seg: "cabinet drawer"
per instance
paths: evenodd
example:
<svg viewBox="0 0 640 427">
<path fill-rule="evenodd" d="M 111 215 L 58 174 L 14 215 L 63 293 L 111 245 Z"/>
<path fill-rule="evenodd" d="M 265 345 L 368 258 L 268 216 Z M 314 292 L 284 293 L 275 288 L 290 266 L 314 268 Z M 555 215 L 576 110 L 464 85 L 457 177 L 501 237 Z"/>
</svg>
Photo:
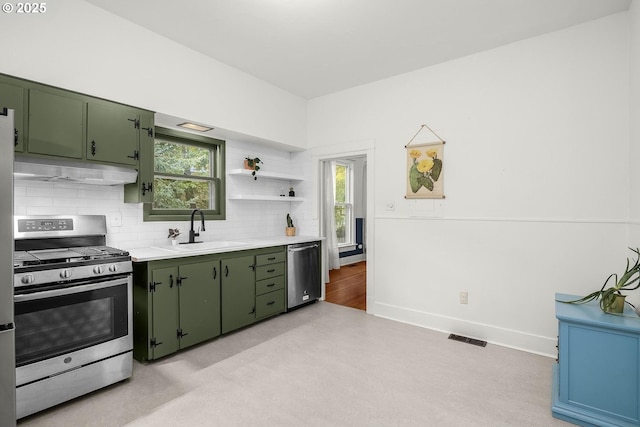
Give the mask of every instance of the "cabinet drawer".
<svg viewBox="0 0 640 427">
<path fill-rule="evenodd" d="M 284 263 L 277 263 L 279 264 L 274 264 L 259 266 L 256 267 L 256 280 L 261 280 L 278 276 L 284 275 L 285 265 Z"/>
<path fill-rule="evenodd" d="M 281 289 L 284 289 L 284 275 L 257 281 L 256 284 L 256 295 L 259 295 Z"/>
<path fill-rule="evenodd" d="M 284 311 L 285 307 L 284 288 L 276 291 L 271 292 L 256 297 L 256 317 L 258 319 L 279 313 Z"/>
<path fill-rule="evenodd" d="M 263 265 L 277 263 L 285 261 L 285 252 L 277 252 L 279 253 L 274 253 L 259 255 L 256 256 L 256 265 Z"/>
</svg>

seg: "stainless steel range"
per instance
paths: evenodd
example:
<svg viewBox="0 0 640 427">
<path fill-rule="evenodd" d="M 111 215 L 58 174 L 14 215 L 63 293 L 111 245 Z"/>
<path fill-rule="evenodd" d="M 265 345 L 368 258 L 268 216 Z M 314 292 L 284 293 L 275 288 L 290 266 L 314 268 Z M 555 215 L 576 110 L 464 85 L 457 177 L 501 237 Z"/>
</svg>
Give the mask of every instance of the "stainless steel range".
<svg viewBox="0 0 640 427">
<path fill-rule="evenodd" d="M 106 217 L 99 215 L 81 216 L 14 216 L 14 286 L 17 418 L 23 417 L 125 379 L 132 375 L 132 264 L 128 252 L 106 246 Z"/>
</svg>

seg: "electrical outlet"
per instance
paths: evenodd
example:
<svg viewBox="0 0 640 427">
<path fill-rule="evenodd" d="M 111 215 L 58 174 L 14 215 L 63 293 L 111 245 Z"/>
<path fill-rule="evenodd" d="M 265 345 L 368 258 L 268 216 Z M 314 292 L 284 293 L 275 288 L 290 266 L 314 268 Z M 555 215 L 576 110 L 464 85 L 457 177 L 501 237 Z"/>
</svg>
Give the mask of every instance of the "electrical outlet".
<svg viewBox="0 0 640 427">
<path fill-rule="evenodd" d="M 110 220 L 110 226 L 113 227 L 122 227 L 122 213 L 118 211 L 114 211 L 116 212 L 111 212 L 109 216 Z"/>
<path fill-rule="evenodd" d="M 461 291 L 460 294 L 459 299 L 460 297 L 460 304 L 468 304 L 468 292 L 466 291 Z"/>
</svg>

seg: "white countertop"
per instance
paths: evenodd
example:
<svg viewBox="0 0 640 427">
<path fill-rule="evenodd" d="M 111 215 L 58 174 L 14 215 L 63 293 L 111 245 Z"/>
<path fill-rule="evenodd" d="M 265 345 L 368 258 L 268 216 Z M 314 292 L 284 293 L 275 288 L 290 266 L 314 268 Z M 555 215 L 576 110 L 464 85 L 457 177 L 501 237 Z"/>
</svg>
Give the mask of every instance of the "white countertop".
<svg viewBox="0 0 640 427">
<path fill-rule="evenodd" d="M 144 247 L 127 249 L 131 256 L 133 262 L 141 262 L 194 256 L 238 251 L 244 250 L 303 243 L 324 240 L 324 237 L 312 236 L 275 236 L 256 239 L 234 239 L 231 241 L 204 241 L 203 243 L 187 244 L 189 245 L 180 244 L 173 246 L 169 244 L 162 246 Z"/>
</svg>

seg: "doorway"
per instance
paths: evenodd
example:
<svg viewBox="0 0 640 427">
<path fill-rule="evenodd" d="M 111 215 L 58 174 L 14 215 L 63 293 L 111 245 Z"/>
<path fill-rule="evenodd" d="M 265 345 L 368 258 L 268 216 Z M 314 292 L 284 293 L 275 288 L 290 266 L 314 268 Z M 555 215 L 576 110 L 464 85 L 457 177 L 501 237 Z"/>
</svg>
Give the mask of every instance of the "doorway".
<svg viewBox="0 0 640 427">
<path fill-rule="evenodd" d="M 332 303 L 362 310 L 366 311 L 366 261 L 359 261 L 359 262 L 343 266 L 339 269 L 330 270 L 330 280 L 326 285 L 326 294 L 325 301 Z"/>
<path fill-rule="evenodd" d="M 367 311 L 367 243 L 365 227 L 367 216 L 367 155 L 351 155 L 323 160 L 320 167 L 321 175 L 321 227 L 326 245 L 328 280 L 325 286 L 325 301 Z"/>
</svg>

